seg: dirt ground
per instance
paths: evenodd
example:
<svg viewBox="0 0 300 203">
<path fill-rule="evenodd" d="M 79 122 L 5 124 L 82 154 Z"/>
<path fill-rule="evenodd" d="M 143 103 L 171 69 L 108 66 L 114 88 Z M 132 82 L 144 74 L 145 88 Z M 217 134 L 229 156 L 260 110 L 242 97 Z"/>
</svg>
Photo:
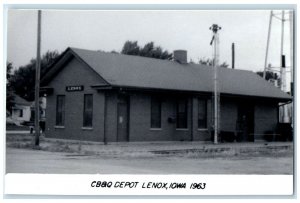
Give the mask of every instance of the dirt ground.
<svg viewBox="0 0 300 203">
<path fill-rule="evenodd" d="M 47 139 L 41 135 L 39 150 L 32 148 L 33 136 L 28 134 L 7 134 L 6 139 L 6 173 L 34 173 L 79 174 L 188 174 L 293 174 L 293 155 L 294 151 L 292 142 L 274 142 L 268 143 L 264 142 L 250 143 L 222 143 L 215 145 L 211 143 L 189 142 L 148 142 L 110 143 L 106 145 L 102 143 L 81 141 L 77 141 L 56 139 Z"/>
<path fill-rule="evenodd" d="M 77 174 L 293 174 L 293 156 L 289 149 L 271 153 L 262 155 L 253 153 L 229 154 L 222 152 L 220 156 L 201 156 L 201 153 L 161 154 L 140 154 L 119 156 L 118 154 L 101 155 L 101 154 L 88 155 L 76 153 L 56 152 L 29 149 L 7 147 L 6 152 L 6 173 L 32 173 Z"/>
</svg>

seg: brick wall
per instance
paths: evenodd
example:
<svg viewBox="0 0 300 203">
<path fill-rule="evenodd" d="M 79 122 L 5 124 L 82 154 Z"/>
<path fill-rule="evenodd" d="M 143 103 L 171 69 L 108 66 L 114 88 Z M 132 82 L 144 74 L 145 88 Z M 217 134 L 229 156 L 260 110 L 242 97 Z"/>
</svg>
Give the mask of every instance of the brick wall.
<svg viewBox="0 0 300 203">
<path fill-rule="evenodd" d="M 89 86 L 93 84 L 98 84 L 101 82 L 101 78 L 90 69 L 76 59 L 72 59 L 47 86 L 54 88 L 53 94 L 47 96 L 46 123 L 46 137 L 82 140 L 99 141 L 103 141 L 104 125 L 104 93 L 98 92 Z M 93 129 L 89 130 L 85 130 L 82 128 L 83 124 L 83 116 L 84 94 L 93 94 Z M 65 124 L 64 128 L 58 128 L 55 126 L 56 122 L 56 99 L 57 95 L 65 95 Z M 84 91 L 72 92 L 66 92 L 65 87 L 74 85 L 84 85 Z"/>
<path fill-rule="evenodd" d="M 213 123 L 212 116 L 212 103 L 211 99 L 208 97 L 202 97 L 207 99 L 207 128 L 203 129 L 199 129 L 198 126 L 198 97 L 193 97 L 193 125 L 193 141 L 210 141 L 211 139 L 211 127 Z"/>
<path fill-rule="evenodd" d="M 207 98 L 208 99 L 207 106 L 207 129 L 198 129 L 198 102 L 197 97 L 184 97 L 188 99 L 188 129 L 177 129 L 176 126 L 176 102 L 178 98 L 173 95 L 168 95 L 160 96 L 162 100 L 161 113 L 161 129 L 150 129 L 151 107 L 151 94 L 140 93 L 138 94 L 130 94 L 130 141 L 192 141 L 190 140 L 199 141 L 208 141 L 211 139 L 210 132 L 210 128 L 212 119 L 211 114 L 211 99 Z M 167 118 L 175 118 L 175 122 L 173 123 L 169 122 Z"/>
<path fill-rule="evenodd" d="M 235 132 L 236 128 L 236 124 L 237 120 L 238 110 L 237 105 L 238 107 L 238 102 L 233 100 L 227 99 L 221 99 L 221 111 L 220 115 L 221 119 L 220 130 L 222 131 L 226 131 Z"/>
<path fill-rule="evenodd" d="M 130 135 L 129 140 L 132 141 L 191 141 L 191 102 L 188 102 L 188 129 L 176 129 L 176 122 L 174 123 L 168 121 L 169 118 L 176 118 L 176 98 L 172 96 L 159 96 L 162 100 L 161 109 L 161 129 L 151 129 L 151 95 L 143 93 L 139 93 L 135 94 L 130 94 Z"/>
<path fill-rule="evenodd" d="M 106 122 L 105 120 L 106 131 L 105 131 L 108 143 L 109 142 L 116 142 L 117 140 L 117 100 L 118 102 L 117 93 L 115 92 L 107 92 L 106 95 Z"/>
<path fill-rule="evenodd" d="M 175 109 L 174 105 L 168 100 L 162 97 L 161 112 L 161 129 L 151 129 L 151 96 L 148 94 L 131 94 L 130 97 L 130 141 L 168 141 L 175 140 L 174 134 L 175 130 L 174 127 L 175 123 L 169 123 L 168 120 L 169 116 L 174 118 L 176 113 L 174 107 Z"/>
<path fill-rule="evenodd" d="M 255 116 L 254 114 L 255 122 L 255 139 L 259 140 L 263 139 L 263 134 L 267 131 L 274 131 L 276 130 L 276 126 L 278 122 L 278 113 L 277 104 L 272 103 L 268 102 L 264 103 L 257 103 L 255 107 Z"/>
</svg>

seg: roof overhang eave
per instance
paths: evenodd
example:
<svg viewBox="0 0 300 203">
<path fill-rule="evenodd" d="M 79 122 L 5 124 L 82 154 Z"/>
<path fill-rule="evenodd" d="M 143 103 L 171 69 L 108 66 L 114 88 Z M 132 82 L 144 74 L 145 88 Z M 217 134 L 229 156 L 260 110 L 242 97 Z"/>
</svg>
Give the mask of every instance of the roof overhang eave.
<svg viewBox="0 0 300 203">
<path fill-rule="evenodd" d="M 202 94 L 209 95 L 213 95 L 213 92 L 211 91 L 206 91 L 186 90 L 172 89 L 162 88 L 158 88 L 144 87 L 130 86 L 116 85 L 112 85 L 110 89 L 132 90 L 139 90 L 157 92 L 176 92 L 193 94 L 200 95 L 198 94 L 204 95 Z M 230 97 L 251 98 L 256 99 L 260 99 L 275 100 L 278 102 L 289 102 L 293 100 L 294 99 L 290 96 L 291 97 L 278 97 L 253 95 L 231 94 L 233 93 L 221 93 L 221 96 Z"/>
</svg>

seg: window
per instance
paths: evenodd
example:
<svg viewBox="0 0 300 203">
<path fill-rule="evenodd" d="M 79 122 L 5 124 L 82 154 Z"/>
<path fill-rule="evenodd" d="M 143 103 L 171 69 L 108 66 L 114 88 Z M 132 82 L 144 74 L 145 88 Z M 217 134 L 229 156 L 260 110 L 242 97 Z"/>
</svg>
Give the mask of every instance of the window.
<svg viewBox="0 0 300 203">
<path fill-rule="evenodd" d="M 85 94 L 84 97 L 84 104 L 83 121 L 83 127 L 92 127 L 93 113 L 93 95 L 91 94 Z"/>
<path fill-rule="evenodd" d="M 161 100 L 157 98 L 153 97 L 151 99 L 151 128 L 161 128 Z"/>
<path fill-rule="evenodd" d="M 19 117 L 23 117 L 23 109 L 20 109 L 19 112 Z"/>
<path fill-rule="evenodd" d="M 203 129 L 207 128 L 207 101 L 204 99 L 198 99 L 198 127 L 199 129 Z"/>
<path fill-rule="evenodd" d="M 58 95 L 57 98 L 56 115 L 56 125 L 59 126 L 64 126 L 65 122 L 65 96 L 63 95 Z"/>
<path fill-rule="evenodd" d="M 187 100 L 179 100 L 177 103 L 177 126 L 175 127 L 180 128 L 187 128 Z"/>
</svg>

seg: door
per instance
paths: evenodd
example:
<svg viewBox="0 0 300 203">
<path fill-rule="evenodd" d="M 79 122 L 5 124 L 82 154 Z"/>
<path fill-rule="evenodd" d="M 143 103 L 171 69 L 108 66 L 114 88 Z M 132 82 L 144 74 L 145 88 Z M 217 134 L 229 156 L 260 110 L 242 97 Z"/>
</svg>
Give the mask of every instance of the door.
<svg viewBox="0 0 300 203">
<path fill-rule="evenodd" d="M 129 125 L 128 118 L 128 98 L 126 97 L 119 97 L 117 107 L 118 114 L 117 119 L 117 141 L 120 142 L 124 142 L 129 141 L 128 132 L 128 123 Z"/>
<path fill-rule="evenodd" d="M 241 103 L 243 104 L 239 104 L 238 108 L 237 127 L 237 140 L 240 141 L 249 141 L 253 142 L 254 140 L 254 106 L 253 104 L 245 103 Z"/>
</svg>

